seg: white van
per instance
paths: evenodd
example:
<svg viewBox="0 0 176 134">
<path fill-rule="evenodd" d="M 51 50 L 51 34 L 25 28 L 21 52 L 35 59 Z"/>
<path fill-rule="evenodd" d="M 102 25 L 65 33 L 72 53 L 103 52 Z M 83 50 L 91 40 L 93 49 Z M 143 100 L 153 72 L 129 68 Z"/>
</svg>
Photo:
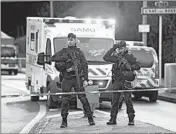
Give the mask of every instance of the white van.
<svg viewBox="0 0 176 134">
<path fill-rule="evenodd" d="M 1 71 L 8 71 L 8 72 L 11 76 L 13 72 L 14 75 L 16 75 L 18 74 L 18 60 L 16 46 L 12 45 L 1 45 Z"/>
<path fill-rule="evenodd" d="M 85 54 L 87 61 L 88 59 L 89 79 L 93 85 L 99 85 L 99 90 L 106 89 L 111 80 L 110 71 L 111 73 L 112 64 L 104 61 L 103 58 L 104 54 L 112 47 L 115 42 L 115 20 L 105 19 L 89 19 L 67 18 L 54 18 L 32 17 L 28 17 L 27 20 L 26 48 L 26 85 L 29 90 L 31 94 L 36 94 L 47 93 L 49 92 L 47 87 L 51 81 L 60 81 L 59 74 L 61 73 L 56 70 L 54 62 L 44 62 L 44 56 L 47 60 L 46 55 L 50 57 L 63 48 L 67 46 L 67 35 L 71 32 L 75 33 L 80 42 L 78 45 Z M 35 101 L 39 100 L 39 96 L 31 96 L 31 100 Z"/>
</svg>

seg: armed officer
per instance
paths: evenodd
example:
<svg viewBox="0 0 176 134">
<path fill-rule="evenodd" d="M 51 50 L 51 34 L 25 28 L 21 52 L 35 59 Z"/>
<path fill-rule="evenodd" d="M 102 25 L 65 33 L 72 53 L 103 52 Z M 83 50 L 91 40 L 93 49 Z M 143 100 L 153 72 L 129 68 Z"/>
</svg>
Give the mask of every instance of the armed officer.
<svg viewBox="0 0 176 134">
<path fill-rule="evenodd" d="M 54 60 L 56 69 L 61 72 L 63 78 L 61 86 L 63 92 L 71 92 L 71 88 L 74 87 L 75 91 L 81 92 L 86 90 L 83 88 L 88 85 L 88 64 L 85 57 L 84 53 L 76 46 L 77 42 L 76 34 L 70 33 L 68 35 L 68 47 L 66 48 L 64 48 L 58 52 L 52 57 L 52 60 L 53 62 Z M 68 111 L 69 107 L 70 95 L 63 95 L 62 99 L 61 112 L 62 119 L 62 123 L 60 127 L 63 128 L 67 127 L 67 119 Z M 83 106 L 83 108 L 87 115 L 89 124 L 91 125 L 95 125 L 94 119 L 93 119 L 90 106 L 86 96 L 85 94 L 78 94 L 78 98 L 79 98 Z M 76 72 L 75 72 L 73 60 L 76 60 L 78 69 L 78 73 L 80 78 L 80 82 L 79 84 L 76 78 Z M 74 56 L 75 59 L 73 59 L 73 54 Z"/>
<path fill-rule="evenodd" d="M 133 55 L 129 53 L 126 47 L 126 42 L 122 41 L 118 44 L 116 44 L 107 52 L 103 58 L 106 61 L 114 63 L 112 69 L 112 84 L 113 90 L 121 90 L 125 89 L 125 83 L 128 79 L 128 81 L 132 81 L 135 79 L 135 75 L 134 70 L 139 70 L 140 68 L 140 67 L 136 59 Z M 120 92 L 114 92 L 112 95 L 112 105 L 110 117 L 111 117 L 109 121 L 108 120 L 107 125 L 111 125 L 116 124 L 116 120 L 118 112 L 118 108 L 120 100 L 121 94 Z M 129 120 L 128 126 L 129 125 L 134 125 L 134 121 L 135 113 L 132 102 L 131 97 L 131 93 L 129 92 L 124 92 L 124 96 L 127 108 L 127 112 Z"/>
</svg>

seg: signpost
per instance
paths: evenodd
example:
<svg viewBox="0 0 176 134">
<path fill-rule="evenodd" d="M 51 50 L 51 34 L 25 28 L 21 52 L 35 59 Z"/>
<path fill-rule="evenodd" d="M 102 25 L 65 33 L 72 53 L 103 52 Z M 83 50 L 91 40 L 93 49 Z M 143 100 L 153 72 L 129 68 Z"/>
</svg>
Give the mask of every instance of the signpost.
<svg viewBox="0 0 176 134">
<path fill-rule="evenodd" d="M 147 36 L 148 32 L 147 31 L 147 27 L 144 25 L 147 25 L 147 15 L 143 15 L 142 18 L 142 25 L 139 26 L 139 32 L 142 32 L 142 40 L 144 44 L 144 46 L 147 46 Z M 147 1 L 145 0 L 143 2 L 143 6 L 144 8 L 147 7 Z"/>
<path fill-rule="evenodd" d="M 167 14 L 176 14 L 176 7 L 168 7 L 168 2 L 160 1 L 159 2 L 155 2 L 155 4 L 156 8 L 152 7 L 142 7 L 141 10 L 141 14 L 144 15 L 159 15 L 159 71 L 160 69 L 159 73 L 159 77 L 160 83 L 161 85 L 162 73 L 162 15 Z"/>
<path fill-rule="evenodd" d="M 54 13 L 53 4 L 53 0 L 50 0 L 50 17 L 54 17 Z"/>
</svg>

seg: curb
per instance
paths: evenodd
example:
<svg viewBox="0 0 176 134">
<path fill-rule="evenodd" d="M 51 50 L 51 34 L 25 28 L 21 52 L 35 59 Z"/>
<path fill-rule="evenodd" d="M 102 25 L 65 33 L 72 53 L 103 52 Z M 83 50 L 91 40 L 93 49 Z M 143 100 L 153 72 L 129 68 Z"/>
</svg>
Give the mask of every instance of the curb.
<svg viewBox="0 0 176 134">
<path fill-rule="evenodd" d="M 39 108 L 40 108 L 38 113 L 37 116 L 32 119 L 20 132 L 20 134 L 26 133 L 30 133 L 30 132 L 37 124 L 39 122 L 44 118 L 47 112 L 46 110 L 46 106 L 44 105 L 41 104 L 43 103 L 37 102 L 39 106 Z"/>
<path fill-rule="evenodd" d="M 158 99 L 161 100 L 169 102 L 176 103 L 176 98 L 167 96 L 168 95 L 160 95 L 159 94 Z"/>
</svg>

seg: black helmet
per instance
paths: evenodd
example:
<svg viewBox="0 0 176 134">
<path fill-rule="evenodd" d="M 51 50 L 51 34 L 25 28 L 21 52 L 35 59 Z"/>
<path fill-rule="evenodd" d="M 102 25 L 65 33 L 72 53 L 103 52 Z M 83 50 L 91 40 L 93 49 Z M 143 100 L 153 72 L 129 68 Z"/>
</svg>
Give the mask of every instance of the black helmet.
<svg viewBox="0 0 176 134">
<path fill-rule="evenodd" d="M 72 38 L 76 39 L 76 35 L 72 33 L 69 33 L 68 36 L 68 38 Z"/>
<path fill-rule="evenodd" d="M 125 41 L 121 41 L 118 46 L 118 48 L 126 47 L 126 42 Z"/>
</svg>

